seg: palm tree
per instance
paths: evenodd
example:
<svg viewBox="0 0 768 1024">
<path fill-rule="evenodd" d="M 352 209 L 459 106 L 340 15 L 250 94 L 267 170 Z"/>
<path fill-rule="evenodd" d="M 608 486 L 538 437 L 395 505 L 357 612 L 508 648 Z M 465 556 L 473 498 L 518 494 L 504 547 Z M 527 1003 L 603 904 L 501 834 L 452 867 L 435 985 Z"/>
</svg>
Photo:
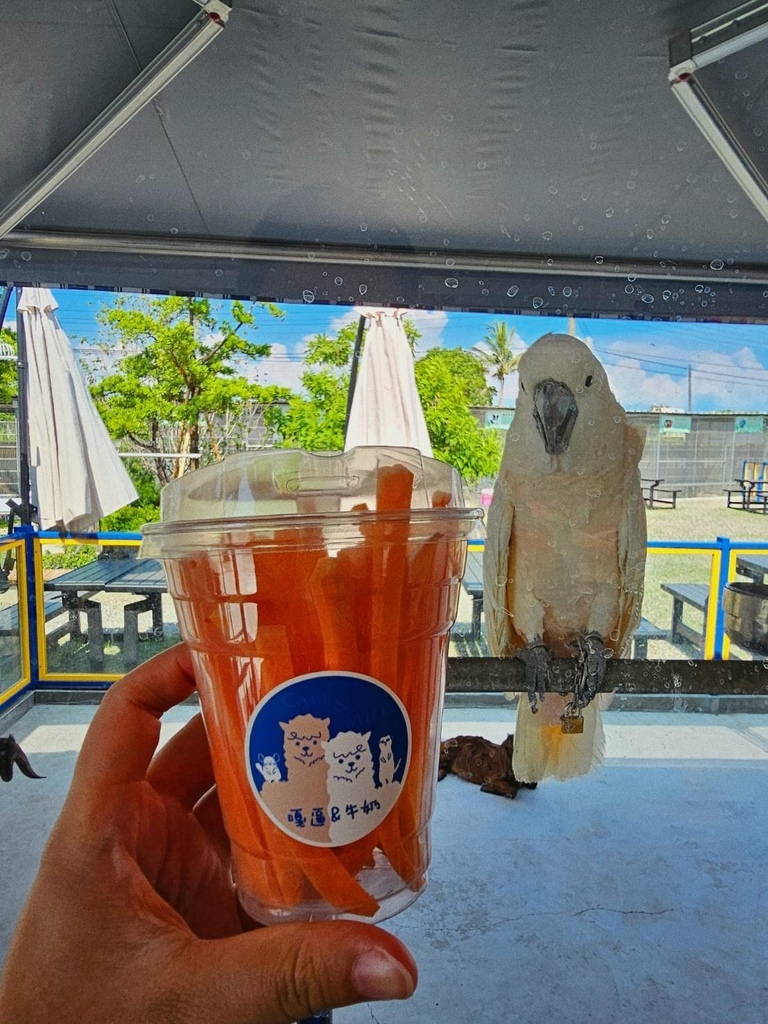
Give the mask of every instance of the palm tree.
<svg viewBox="0 0 768 1024">
<path fill-rule="evenodd" d="M 521 356 L 512 352 L 513 339 L 517 336 L 515 327 L 509 328 L 504 321 L 496 321 L 489 328 L 481 344 L 487 347 L 476 346 L 472 349 L 481 359 L 493 378 L 499 381 L 497 406 L 502 406 L 505 380 L 506 376 L 516 368 Z"/>
</svg>

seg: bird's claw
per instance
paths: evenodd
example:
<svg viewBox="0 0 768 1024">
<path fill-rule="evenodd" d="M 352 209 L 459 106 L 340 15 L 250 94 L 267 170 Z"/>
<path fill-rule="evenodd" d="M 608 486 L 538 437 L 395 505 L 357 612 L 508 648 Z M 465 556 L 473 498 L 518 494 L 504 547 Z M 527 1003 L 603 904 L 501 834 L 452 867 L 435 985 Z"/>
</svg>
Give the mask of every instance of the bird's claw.
<svg viewBox="0 0 768 1024">
<path fill-rule="evenodd" d="M 526 667 L 525 677 L 528 696 L 532 713 L 537 713 L 539 701 L 544 699 L 549 677 L 549 664 L 552 658 L 552 654 L 542 642 L 534 642 L 518 652 L 517 656 L 523 661 Z"/>
<path fill-rule="evenodd" d="M 581 666 L 575 694 L 578 705 L 582 708 L 589 704 L 602 687 L 606 674 L 607 662 L 612 656 L 612 651 L 606 647 L 601 637 L 596 633 L 589 633 L 579 640 L 579 658 Z"/>
</svg>

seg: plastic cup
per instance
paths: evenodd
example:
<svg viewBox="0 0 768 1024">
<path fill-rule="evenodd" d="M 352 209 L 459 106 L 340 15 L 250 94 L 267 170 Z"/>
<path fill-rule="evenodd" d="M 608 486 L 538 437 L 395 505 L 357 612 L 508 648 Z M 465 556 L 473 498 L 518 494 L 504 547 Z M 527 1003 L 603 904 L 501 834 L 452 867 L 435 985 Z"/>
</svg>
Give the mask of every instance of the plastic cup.
<svg viewBox="0 0 768 1024">
<path fill-rule="evenodd" d="M 339 455 L 311 455 L 293 450 L 240 455 L 182 478 L 163 491 L 163 522 L 146 526 L 143 552 L 163 559 L 183 638 L 191 649 L 239 898 L 247 914 L 262 923 L 353 918 L 380 921 L 406 908 L 424 888 L 430 857 L 429 823 L 434 805 L 447 652 L 465 560 L 467 537 L 482 511 L 463 507 L 459 477 L 452 468 L 409 449 L 361 448 Z"/>
</svg>

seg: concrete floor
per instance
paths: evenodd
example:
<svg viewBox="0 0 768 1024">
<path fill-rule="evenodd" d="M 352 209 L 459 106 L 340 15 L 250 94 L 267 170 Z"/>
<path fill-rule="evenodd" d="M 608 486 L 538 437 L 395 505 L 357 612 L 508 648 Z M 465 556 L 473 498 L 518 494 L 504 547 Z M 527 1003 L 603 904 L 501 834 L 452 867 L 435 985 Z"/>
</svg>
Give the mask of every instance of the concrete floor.
<svg viewBox="0 0 768 1024">
<path fill-rule="evenodd" d="M 430 1024 L 509 1021 L 522 1024 L 764 1024 L 768 1021 L 768 716 L 609 712 L 607 716 L 607 763 L 599 773 L 568 784 L 548 783 L 511 801 L 487 795 L 453 777 L 440 784 L 434 827 L 434 856 L 427 891 L 413 907 L 386 925 L 408 943 L 420 965 L 421 983 L 409 1003 L 374 1004 L 335 1012 L 336 1024 Z M 41 848 L 67 790 L 76 753 L 94 707 L 36 705 L 10 728 L 46 780 L 39 782 L 18 776 L 2 788 L 2 874 L 0 878 L 0 955 L 4 955 L 10 933 L 37 866 Z M 510 731 L 512 714 L 501 708 L 447 710 L 444 734 L 472 733 L 500 740 Z M 167 715 L 166 735 L 194 712 L 185 706 Z"/>
</svg>

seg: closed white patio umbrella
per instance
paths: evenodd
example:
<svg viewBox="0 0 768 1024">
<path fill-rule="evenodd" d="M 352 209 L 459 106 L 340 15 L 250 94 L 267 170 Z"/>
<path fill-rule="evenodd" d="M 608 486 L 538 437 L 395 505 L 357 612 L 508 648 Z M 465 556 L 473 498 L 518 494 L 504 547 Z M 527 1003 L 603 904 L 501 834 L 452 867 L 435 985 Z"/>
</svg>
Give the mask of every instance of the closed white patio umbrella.
<svg viewBox="0 0 768 1024">
<path fill-rule="evenodd" d="M 373 310 L 365 313 L 372 320 L 365 341 L 351 404 L 345 439 L 345 451 L 359 445 L 386 445 L 417 448 L 424 455 L 432 457 L 432 448 L 423 411 L 416 386 L 413 357 L 402 322 L 402 310 Z"/>
<path fill-rule="evenodd" d="M 137 499 L 138 494 L 95 407 L 75 360 L 71 345 L 56 316 L 57 303 L 49 290 L 42 288 L 22 288 L 16 307 L 23 333 L 27 376 L 27 395 L 31 500 L 37 506 L 40 528 L 82 532 L 96 529 L 100 519 Z"/>
</svg>

